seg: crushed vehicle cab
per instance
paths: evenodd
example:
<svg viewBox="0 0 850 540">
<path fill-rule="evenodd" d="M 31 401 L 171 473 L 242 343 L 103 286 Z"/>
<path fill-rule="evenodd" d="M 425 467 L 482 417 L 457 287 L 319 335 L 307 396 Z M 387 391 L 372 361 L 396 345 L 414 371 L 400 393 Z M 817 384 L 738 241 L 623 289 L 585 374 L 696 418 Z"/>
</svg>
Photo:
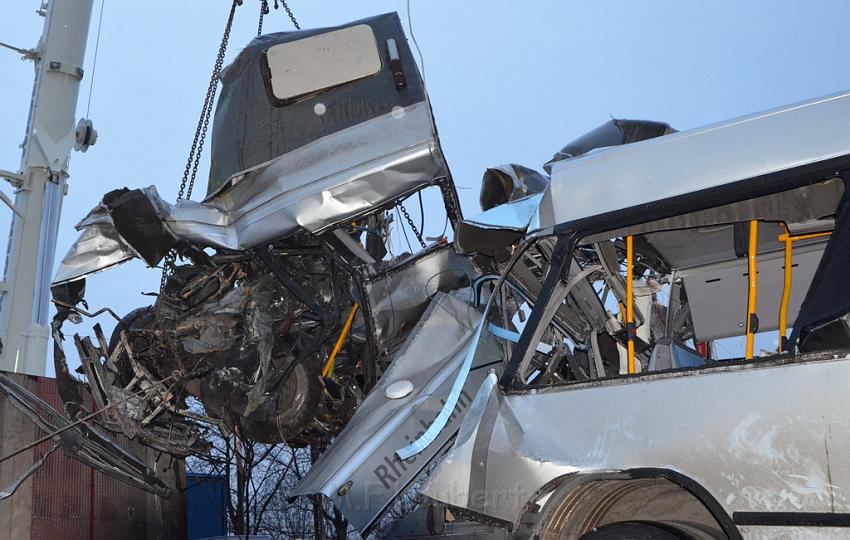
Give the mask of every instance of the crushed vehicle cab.
<svg viewBox="0 0 850 540">
<path fill-rule="evenodd" d="M 57 373 L 65 401 L 77 400 L 62 348 L 62 322 L 90 314 L 82 308 L 85 277 L 133 258 L 164 267 L 162 286 L 154 303 L 123 316 L 110 340 L 96 327 L 96 339 L 75 337 L 88 385 L 99 408 L 128 399 L 130 404 L 109 409 L 103 424 L 165 451 L 184 455 L 203 448 L 197 422 L 212 423 L 256 441 L 302 445 L 325 441 L 337 434 L 377 381 L 435 294 L 468 286 L 476 273 L 468 258 L 458 255 L 444 235 L 461 217 L 451 176 L 442 154 L 425 88 L 397 17 L 393 12 L 336 27 L 264 35 L 253 40 L 221 74 L 222 90 L 214 117 L 209 188 L 205 200 L 165 202 L 154 188 L 112 190 L 78 225 L 81 235 L 57 269 L 53 290 L 58 313 L 54 321 Z M 438 216 L 429 216 L 429 226 L 440 234 L 428 238 L 423 228 L 425 207 Z M 393 252 L 390 238 L 408 237 L 407 248 Z M 189 409 L 187 395 L 203 403 L 203 412 Z M 419 205 L 419 224 L 407 212 L 411 204 Z"/>
<path fill-rule="evenodd" d="M 551 181 L 541 196 L 513 202 L 502 230 L 522 232 L 511 257 L 499 279 L 489 286 L 489 303 L 470 355 L 499 353 L 502 367 L 480 386 L 451 449 L 430 474 L 421 493 L 463 515 L 510 529 L 517 538 L 636 538 L 845 537 L 850 525 L 850 463 L 844 450 L 850 443 L 846 382 L 850 376 L 850 286 L 845 274 L 850 248 L 850 203 L 845 185 L 850 169 L 850 93 L 843 93 L 685 132 L 660 129 L 634 144 L 566 150 L 550 165 Z M 458 235 L 458 244 L 474 243 L 476 230 L 499 228 L 495 220 L 472 218 L 467 238 Z"/>
</svg>

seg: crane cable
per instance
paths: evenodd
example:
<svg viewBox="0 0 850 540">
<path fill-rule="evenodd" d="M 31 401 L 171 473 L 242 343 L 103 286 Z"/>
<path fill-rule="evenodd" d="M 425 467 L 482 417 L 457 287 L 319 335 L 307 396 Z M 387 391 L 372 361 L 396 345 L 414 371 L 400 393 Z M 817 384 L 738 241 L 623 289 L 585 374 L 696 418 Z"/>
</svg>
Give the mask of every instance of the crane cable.
<svg viewBox="0 0 850 540">
<path fill-rule="evenodd" d="M 92 71 L 90 80 L 88 98 L 85 118 L 90 118 L 90 109 L 92 98 L 93 88 L 98 56 L 100 38 L 101 34 L 103 15 L 105 0 L 101 0 L 100 12 L 98 20 L 98 24 Z"/>
</svg>

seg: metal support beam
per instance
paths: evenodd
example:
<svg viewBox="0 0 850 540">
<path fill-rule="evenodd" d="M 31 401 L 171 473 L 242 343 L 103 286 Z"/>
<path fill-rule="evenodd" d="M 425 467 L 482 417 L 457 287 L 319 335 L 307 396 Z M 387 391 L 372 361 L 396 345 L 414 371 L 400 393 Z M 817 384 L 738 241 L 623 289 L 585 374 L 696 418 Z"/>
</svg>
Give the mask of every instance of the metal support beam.
<svg viewBox="0 0 850 540">
<path fill-rule="evenodd" d="M 4 280 L 9 286 L 3 295 L 0 310 L 0 337 L 3 346 L 0 355 L 0 369 L 42 376 L 45 370 L 48 333 L 49 287 L 51 281 L 61 207 L 68 175 L 69 155 L 75 140 L 75 117 L 93 0 L 50 0 L 46 7 L 43 33 L 37 48 L 35 81 L 21 165 L 21 173 L 12 178 L 21 182 L 15 193 L 15 213 L 11 226 Z"/>
</svg>

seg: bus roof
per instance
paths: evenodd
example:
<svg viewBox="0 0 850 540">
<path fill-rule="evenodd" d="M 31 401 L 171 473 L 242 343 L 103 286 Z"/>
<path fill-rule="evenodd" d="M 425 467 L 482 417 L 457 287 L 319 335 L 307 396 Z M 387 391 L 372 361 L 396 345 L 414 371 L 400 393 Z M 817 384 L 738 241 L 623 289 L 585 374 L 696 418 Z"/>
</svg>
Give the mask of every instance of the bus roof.
<svg viewBox="0 0 850 540">
<path fill-rule="evenodd" d="M 843 156 L 850 155 L 850 90 L 844 92 L 694 129 L 626 145 L 600 149 L 581 156 L 552 164 L 551 179 L 529 228 L 530 235 L 543 233 L 581 219 L 625 209 Z"/>
</svg>

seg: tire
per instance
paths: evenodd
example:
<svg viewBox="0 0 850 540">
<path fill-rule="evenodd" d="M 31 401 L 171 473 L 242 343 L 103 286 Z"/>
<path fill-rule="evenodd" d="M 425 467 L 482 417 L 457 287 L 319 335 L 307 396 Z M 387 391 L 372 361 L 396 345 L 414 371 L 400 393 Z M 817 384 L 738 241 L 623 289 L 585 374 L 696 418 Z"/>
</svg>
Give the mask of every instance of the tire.
<svg viewBox="0 0 850 540">
<path fill-rule="evenodd" d="M 575 477 L 566 481 L 553 491 L 542 505 L 532 504 L 521 519 L 515 536 L 525 540 L 559 540 L 621 538 L 716 540 L 727 537 L 719 523 L 701 501 L 689 491 L 663 477 L 592 479 Z"/>
</svg>

